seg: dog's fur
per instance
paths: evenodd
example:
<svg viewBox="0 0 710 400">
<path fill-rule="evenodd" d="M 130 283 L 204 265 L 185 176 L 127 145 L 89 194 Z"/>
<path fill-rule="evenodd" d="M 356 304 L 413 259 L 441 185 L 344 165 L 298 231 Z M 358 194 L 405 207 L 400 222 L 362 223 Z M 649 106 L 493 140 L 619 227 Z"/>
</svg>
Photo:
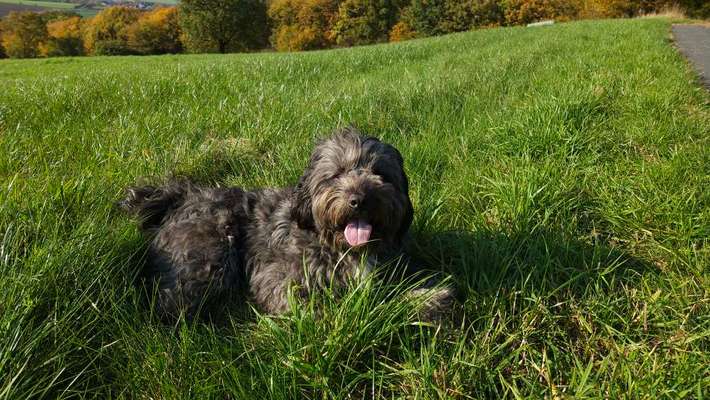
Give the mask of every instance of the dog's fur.
<svg viewBox="0 0 710 400">
<path fill-rule="evenodd" d="M 182 181 L 174 181 L 162 187 L 150 186 L 131 188 L 121 206 L 141 219 L 143 230 L 153 235 L 147 261 L 147 276 L 157 285 L 158 307 L 162 315 L 175 316 L 182 312 L 192 317 L 207 298 L 223 299 L 246 286 L 249 298 L 260 310 L 272 314 L 284 313 L 289 310 L 288 293 L 290 288 L 299 288 L 295 293 L 302 296 L 330 285 L 344 286 L 350 281 L 367 275 L 374 265 L 393 259 L 401 254 L 402 241 L 412 222 L 413 210 L 408 194 L 408 181 L 403 168 L 403 159 L 397 149 L 374 138 L 363 136 L 355 128 L 345 128 L 319 143 L 312 154 L 307 168 L 295 187 L 247 191 L 237 188 L 204 188 Z M 368 221 L 373 230 L 366 245 L 351 247 L 344 235 L 345 225 L 356 219 Z M 435 295 L 431 309 L 443 309 L 451 300 L 451 292 L 446 290 Z"/>
</svg>

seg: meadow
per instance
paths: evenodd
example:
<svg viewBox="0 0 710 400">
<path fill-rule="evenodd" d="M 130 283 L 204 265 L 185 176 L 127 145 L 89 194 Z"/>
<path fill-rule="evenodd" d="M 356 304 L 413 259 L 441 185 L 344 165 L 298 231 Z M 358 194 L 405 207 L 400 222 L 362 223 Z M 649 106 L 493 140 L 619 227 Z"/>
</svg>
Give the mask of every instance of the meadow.
<svg viewBox="0 0 710 400">
<path fill-rule="evenodd" d="M 11 12 L 20 12 L 24 11 L 43 12 L 61 11 L 74 12 L 84 17 L 96 15 L 97 11 L 95 10 L 89 9 L 77 3 L 64 2 L 58 1 L 13 0 L 0 0 L 0 17 L 7 15 Z"/>
<path fill-rule="evenodd" d="M 290 398 L 700 398 L 710 396 L 710 96 L 669 40 L 670 21 L 663 18 L 565 23 L 549 27 L 492 29 L 400 43 L 306 53 L 67 58 L 0 61 L 0 399 L 45 398 L 283 399 Z M 208 184 L 251 187 L 291 185 L 299 178 L 315 140 L 350 122 L 398 147 L 404 156 L 415 212 L 410 252 L 430 268 L 450 274 L 463 299 L 459 318 L 441 328 L 419 323 L 408 302 L 369 280 L 337 302 L 325 295 L 278 319 L 241 309 L 225 324 L 198 322 L 167 326 L 156 319 L 136 283 L 146 246 L 135 225 L 114 207 L 125 187 L 136 182 L 158 182 L 168 175 L 186 175 Z"/>
</svg>

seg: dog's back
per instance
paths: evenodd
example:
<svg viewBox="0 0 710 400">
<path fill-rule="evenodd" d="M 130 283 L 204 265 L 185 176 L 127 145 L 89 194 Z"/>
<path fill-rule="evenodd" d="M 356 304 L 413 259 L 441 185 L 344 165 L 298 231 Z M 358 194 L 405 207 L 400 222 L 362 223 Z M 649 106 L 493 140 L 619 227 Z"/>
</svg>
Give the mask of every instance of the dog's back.
<svg viewBox="0 0 710 400">
<path fill-rule="evenodd" d="M 158 292 L 158 310 L 164 316 L 173 317 L 183 311 L 191 318 L 215 294 L 222 294 L 239 286 L 243 272 L 243 254 L 239 254 L 246 218 L 247 195 L 242 190 L 234 188 L 229 189 L 215 188 L 204 189 L 183 181 L 175 181 L 161 187 L 147 186 L 128 189 L 126 198 L 119 204 L 124 210 L 140 219 L 142 229 L 153 236 L 147 259 L 145 274 L 149 287 Z"/>
</svg>

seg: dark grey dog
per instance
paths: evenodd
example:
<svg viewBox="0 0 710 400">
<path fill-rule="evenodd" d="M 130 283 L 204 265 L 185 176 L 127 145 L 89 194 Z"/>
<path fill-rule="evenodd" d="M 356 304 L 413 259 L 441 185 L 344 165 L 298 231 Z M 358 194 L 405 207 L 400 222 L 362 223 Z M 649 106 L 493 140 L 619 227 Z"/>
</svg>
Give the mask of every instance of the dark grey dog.
<svg viewBox="0 0 710 400">
<path fill-rule="evenodd" d="M 295 287 L 299 296 L 334 285 L 341 287 L 368 274 L 375 265 L 394 259 L 401 254 L 402 241 L 412 221 L 413 209 L 408 194 L 408 181 L 403 168 L 403 159 L 397 149 L 372 137 L 365 137 L 353 128 L 345 128 L 316 146 L 307 168 L 296 187 L 247 191 L 236 188 L 203 188 L 179 180 L 162 187 L 151 186 L 131 188 L 121 206 L 141 219 L 143 230 L 153 235 L 147 261 L 147 276 L 158 285 L 158 306 L 162 315 L 174 316 L 183 311 L 191 317 L 207 299 L 223 299 L 246 286 L 250 300 L 265 313 L 278 314 L 289 311 L 288 290 Z M 436 293 L 430 292 L 426 314 L 445 310 L 453 296 L 449 289 L 437 289 Z M 423 289 L 415 292 L 428 293 Z"/>
</svg>

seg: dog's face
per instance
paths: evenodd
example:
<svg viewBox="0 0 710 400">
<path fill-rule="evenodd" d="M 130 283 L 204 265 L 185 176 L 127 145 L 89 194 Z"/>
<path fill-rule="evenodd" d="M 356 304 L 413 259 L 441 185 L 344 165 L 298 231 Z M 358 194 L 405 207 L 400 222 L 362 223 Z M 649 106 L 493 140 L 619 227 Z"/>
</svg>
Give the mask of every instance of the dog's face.
<svg viewBox="0 0 710 400">
<path fill-rule="evenodd" d="M 356 129 L 350 128 L 337 132 L 334 136 L 319 143 L 311 156 L 309 165 L 296 187 L 292 215 L 302 229 L 313 229 L 330 245 L 360 249 L 370 246 L 398 246 L 412 222 L 413 210 L 408 194 L 408 181 L 403 169 L 403 161 L 401 155 L 394 147 L 371 137 L 362 136 Z"/>
</svg>

